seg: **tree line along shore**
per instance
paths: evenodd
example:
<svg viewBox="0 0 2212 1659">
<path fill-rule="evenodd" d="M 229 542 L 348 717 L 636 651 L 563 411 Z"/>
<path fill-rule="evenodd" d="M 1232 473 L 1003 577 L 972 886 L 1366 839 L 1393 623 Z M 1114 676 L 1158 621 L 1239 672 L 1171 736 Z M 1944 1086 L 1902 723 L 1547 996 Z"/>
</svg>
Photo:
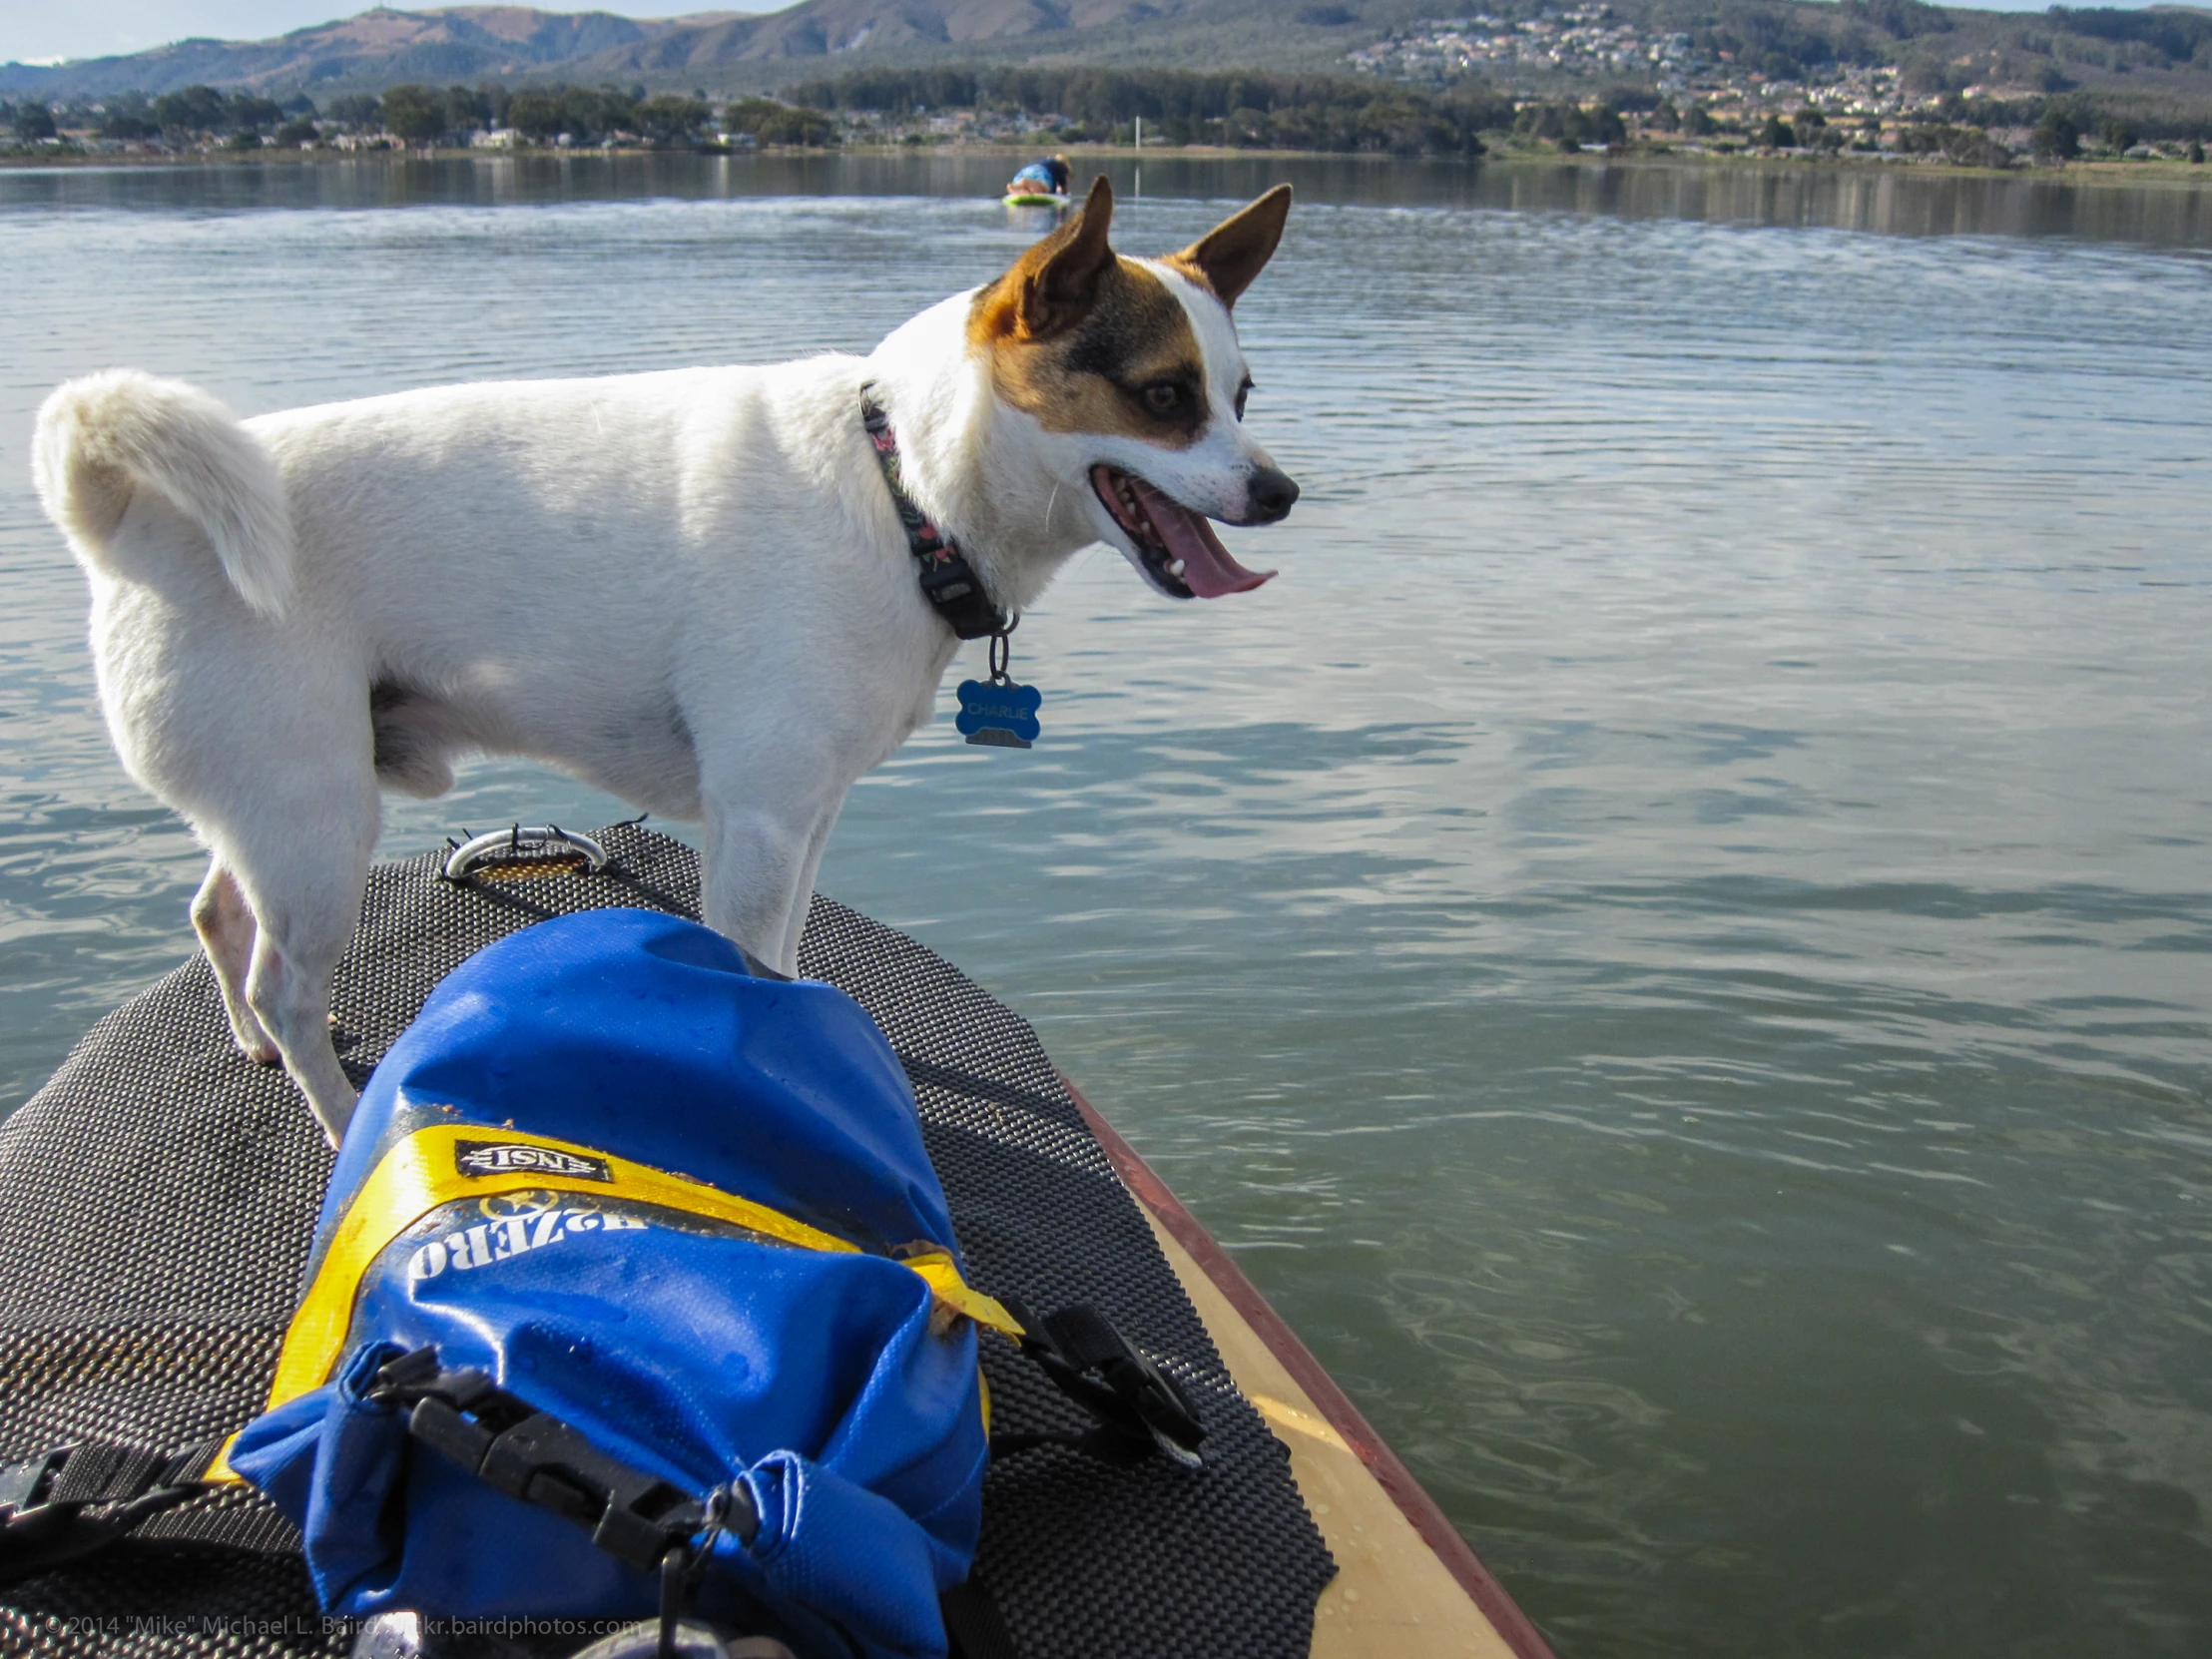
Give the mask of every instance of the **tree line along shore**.
<svg viewBox="0 0 2212 1659">
<path fill-rule="evenodd" d="M 1516 97 L 1473 81 L 1434 91 L 1373 77 L 1024 68 L 868 70 L 796 84 L 778 96 L 725 99 L 603 86 L 398 86 L 315 101 L 194 86 L 153 97 L 132 93 L 66 103 L 0 101 L 0 150 L 14 160 L 306 155 L 433 149 L 725 151 L 770 148 L 1130 145 L 1141 135 L 1148 146 L 1404 157 L 1468 158 L 1540 154 L 1741 156 L 1920 161 L 1977 168 L 2129 161 L 2202 165 L 2212 119 L 2114 108 L 2078 93 L 2008 99 L 1941 94 L 1913 109 L 1885 109 L 1839 90 L 1808 86 L 1785 98 L 1668 92 L 1627 83 L 1584 97 Z"/>
</svg>

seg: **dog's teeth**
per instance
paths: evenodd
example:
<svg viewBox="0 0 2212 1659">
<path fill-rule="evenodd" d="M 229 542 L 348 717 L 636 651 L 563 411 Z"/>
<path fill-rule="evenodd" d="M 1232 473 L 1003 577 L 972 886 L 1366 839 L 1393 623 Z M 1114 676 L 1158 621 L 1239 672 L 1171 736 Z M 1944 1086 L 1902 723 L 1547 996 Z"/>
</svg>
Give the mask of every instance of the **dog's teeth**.
<svg viewBox="0 0 2212 1659">
<path fill-rule="evenodd" d="M 1177 559 L 1169 562 L 1167 566 L 1169 573 L 1179 579 L 1184 578 L 1186 571 L 1185 561 Z"/>
<path fill-rule="evenodd" d="M 1157 530 L 1135 493 L 1133 481 L 1127 474 L 1116 475 L 1114 482 L 1116 494 L 1127 510 L 1128 519 L 1124 526 L 1147 544 L 1157 546 L 1160 540 Z"/>
</svg>

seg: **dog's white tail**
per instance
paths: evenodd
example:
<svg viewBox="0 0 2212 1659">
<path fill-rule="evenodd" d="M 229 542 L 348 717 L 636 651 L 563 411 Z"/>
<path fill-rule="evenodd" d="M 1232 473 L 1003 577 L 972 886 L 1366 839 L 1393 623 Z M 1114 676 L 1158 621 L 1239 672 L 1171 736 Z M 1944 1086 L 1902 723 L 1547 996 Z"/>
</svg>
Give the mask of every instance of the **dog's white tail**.
<svg viewBox="0 0 2212 1659">
<path fill-rule="evenodd" d="M 33 471 L 44 508 L 89 563 L 103 564 L 107 545 L 141 483 L 157 490 L 205 531 L 231 584 L 254 610 L 273 616 L 284 609 L 293 582 L 293 532 L 283 485 L 273 458 L 222 403 L 187 383 L 115 369 L 66 382 L 41 407 L 33 449 Z"/>
</svg>

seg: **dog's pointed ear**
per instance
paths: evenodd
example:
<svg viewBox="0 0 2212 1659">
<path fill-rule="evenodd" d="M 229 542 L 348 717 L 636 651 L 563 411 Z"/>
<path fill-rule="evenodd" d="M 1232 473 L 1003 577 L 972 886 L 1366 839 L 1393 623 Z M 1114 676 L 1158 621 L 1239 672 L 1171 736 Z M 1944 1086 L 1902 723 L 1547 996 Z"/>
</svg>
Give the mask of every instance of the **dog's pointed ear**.
<svg viewBox="0 0 2212 1659">
<path fill-rule="evenodd" d="M 1097 175 L 1082 209 L 1025 256 L 1012 275 L 1017 285 L 1016 306 L 1021 331 L 1031 337 L 1040 337 L 1066 328 L 1088 311 L 1095 298 L 1100 277 L 1116 260 L 1108 241 L 1113 209 L 1113 192 L 1107 177 Z"/>
<path fill-rule="evenodd" d="M 1231 306 L 1265 267 L 1278 246 L 1285 227 L 1293 193 L 1290 184 L 1279 185 L 1182 252 L 1171 257 L 1170 263 L 1196 274 L 1227 308 Z"/>
</svg>

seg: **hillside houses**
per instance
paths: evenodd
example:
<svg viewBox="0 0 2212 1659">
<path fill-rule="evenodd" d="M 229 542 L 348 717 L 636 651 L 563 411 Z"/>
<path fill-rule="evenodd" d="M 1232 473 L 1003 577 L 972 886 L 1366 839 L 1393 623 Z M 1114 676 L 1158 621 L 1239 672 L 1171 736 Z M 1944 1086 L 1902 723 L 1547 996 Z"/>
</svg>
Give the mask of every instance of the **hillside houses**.
<svg viewBox="0 0 2212 1659">
<path fill-rule="evenodd" d="M 1939 93 L 1909 94 L 1896 65 L 1825 64 L 1817 75 L 1776 76 L 1725 49 L 1701 50 L 1689 33 L 1650 31 L 1602 6 L 1583 6 L 1540 19 L 1512 21 L 1485 14 L 1417 23 L 1347 55 L 1356 71 L 1423 84 L 1447 84 L 1465 77 L 1482 77 L 1502 87 L 1536 91 L 1562 81 L 1640 83 L 1678 100 L 1687 95 L 1763 109 L 1811 105 L 1830 114 L 1897 117 L 1937 108 Z M 2036 95 L 2031 87 L 1988 83 L 1967 87 L 1961 97 L 2027 98 Z"/>
</svg>

